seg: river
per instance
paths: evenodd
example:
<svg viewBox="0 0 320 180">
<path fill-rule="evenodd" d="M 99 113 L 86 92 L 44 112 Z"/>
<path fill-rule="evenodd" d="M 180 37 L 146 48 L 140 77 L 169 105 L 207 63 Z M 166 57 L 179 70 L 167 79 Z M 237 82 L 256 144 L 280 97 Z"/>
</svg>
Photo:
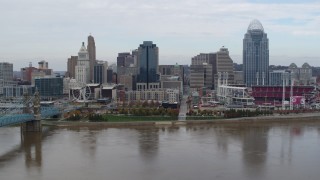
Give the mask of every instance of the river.
<svg viewBox="0 0 320 180">
<path fill-rule="evenodd" d="M 248 180 L 252 179 L 267 180 L 318 180 L 320 175 L 320 123 L 293 123 L 289 124 L 257 125 L 225 125 L 178 127 L 148 128 L 58 128 L 45 129 L 42 133 L 20 133 L 20 128 L 16 127 L 0 128 L 0 180 L 56 180 L 60 179 L 71 180 L 162 180 L 166 179 L 171 180 Z"/>
</svg>

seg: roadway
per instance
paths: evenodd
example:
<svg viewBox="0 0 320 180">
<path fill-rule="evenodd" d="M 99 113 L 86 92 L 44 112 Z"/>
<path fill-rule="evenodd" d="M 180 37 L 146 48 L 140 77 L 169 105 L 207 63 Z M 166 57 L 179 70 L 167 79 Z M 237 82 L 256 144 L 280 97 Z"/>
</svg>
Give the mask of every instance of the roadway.
<svg viewBox="0 0 320 180">
<path fill-rule="evenodd" d="M 179 114 L 178 119 L 180 121 L 185 121 L 186 119 L 187 107 L 187 103 L 186 103 L 188 96 L 189 95 L 183 95 L 183 97 L 181 101 Z"/>
</svg>

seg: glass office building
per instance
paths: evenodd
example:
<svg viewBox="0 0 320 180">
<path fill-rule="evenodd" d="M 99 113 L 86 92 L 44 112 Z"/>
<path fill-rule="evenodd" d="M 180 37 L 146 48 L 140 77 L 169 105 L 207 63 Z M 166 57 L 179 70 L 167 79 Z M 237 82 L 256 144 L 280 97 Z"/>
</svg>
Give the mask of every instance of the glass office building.
<svg viewBox="0 0 320 180">
<path fill-rule="evenodd" d="M 97 83 L 102 84 L 107 83 L 107 75 L 108 63 L 104 61 L 97 61 L 97 62 L 94 66 L 94 83 Z M 112 75 L 111 76 L 112 78 Z"/>
<path fill-rule="evenodd" d="M 269 41 L 262 25 L 258 20 L 253 20 L 250 24 L 244 37 L 243 42 L 243 56 L 244 78 L 244 82 L 247 87 L 258 85 L 267 85 L 269 81 Z"/>
<path fill-rule="evenodd" d="M 35 86 L 40 94 L 41 97 L 44 98 L 42 97 L 50 98 L 59 97 L 63 95 L 63 78 L 57 77 L 49 77 L 47 78 L 41 78 L 35 79 Z"/>
<path fill-rule="evenodd" d="M 138 82 L 141 83 L 146 83 L 149 88 L 148 84 L 150 83 L 154 83 L 159 82 L 158 68 L 159 64 L 159 60 L 158 47 L 151 41 L 145 41 L 139 46 L 138 51 L 137 65 L 138 69 Z"/>
</svg>

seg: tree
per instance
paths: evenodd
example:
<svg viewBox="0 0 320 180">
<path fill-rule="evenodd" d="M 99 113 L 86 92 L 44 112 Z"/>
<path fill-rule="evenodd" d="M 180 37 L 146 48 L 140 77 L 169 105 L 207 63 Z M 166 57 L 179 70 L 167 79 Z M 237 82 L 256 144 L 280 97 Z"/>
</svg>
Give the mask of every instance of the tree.
<svg viewBox="0 0 320 180">
<path fill-rule="evenodd" d="M 148 102 L 146 101 L 145 100 L 142 104 L 142 107 L 147 107 L 148 106 Z"/>
<path fill-rule="evenodd" d="M 142 104 L 140 100 L 139 99 L 136 103 L 136 107 L 141 107 L 141 103 Z"/>
<path fill-rule="evenodd" d="M 159 101 L 156 101 L 155 103 L 155 107 L 159 107 L 160 105 Z"/>
<path fill-rule="evenodd" d="M 153 108 L 153 115 L 160 115 L 160 113 L 159 109 Z"/>
<path fill-rule="evenodd" d="M 134 101 L 130 101 L 129 103 L 129 107 L 131 107 L 135 106 L 135 102 Z"/>
<path fill-rule="evenodd" d="M 154 107 L 155 105 L 155 104 L 154 100 L 151 100 L 150 107 Z"/>
<path fill-rule="evenodd" d="M 143 109 L 140 107 L 137 112 L 138 117 L 139 116 L 142 116 L 144 113 Z"/>
</svg>

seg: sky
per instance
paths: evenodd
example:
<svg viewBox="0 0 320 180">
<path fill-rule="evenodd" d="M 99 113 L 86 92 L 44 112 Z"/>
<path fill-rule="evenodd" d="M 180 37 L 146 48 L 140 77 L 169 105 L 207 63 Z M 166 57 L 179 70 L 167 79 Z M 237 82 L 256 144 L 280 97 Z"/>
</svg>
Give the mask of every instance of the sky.
<svg viewBox="0 0 320 180">
<path fill-rule="evenodd" d="M 0 62 L 9 62 L 14 64 L 14 71 L 27 66 L 31 61 L 35 67 L 38 61 L 45 60 L 49 62 L 49 67 L 55 70 L 67 70 L 67 59 L 72 55 L 77 55 L 83 41 L 87 44 L 87 37 L 90 33 L 95 38 L 97 59 L 112 62 L 116 62 L 117 53 L 130 51 L 136 48 L 145 41 L 153 41 L 159 48 L 159 64 L 190 64 L 192 57 L 200 53 L 216 52 L 223 46 L 227 47 L 234 62 L 242 64 L 242 41 L 251 20 L 257 19 L 261 22 L 269 38 L 270 64 L 281 65 L 288 65 L 293 62 L 300 66 L 306 61 L 312 66 L 320 66 L 320 1 L 276 0 L 133 0 L 16 0 L 0 0 L 0 31 L 2 35 L 0 39 Z"/>
</svg>

